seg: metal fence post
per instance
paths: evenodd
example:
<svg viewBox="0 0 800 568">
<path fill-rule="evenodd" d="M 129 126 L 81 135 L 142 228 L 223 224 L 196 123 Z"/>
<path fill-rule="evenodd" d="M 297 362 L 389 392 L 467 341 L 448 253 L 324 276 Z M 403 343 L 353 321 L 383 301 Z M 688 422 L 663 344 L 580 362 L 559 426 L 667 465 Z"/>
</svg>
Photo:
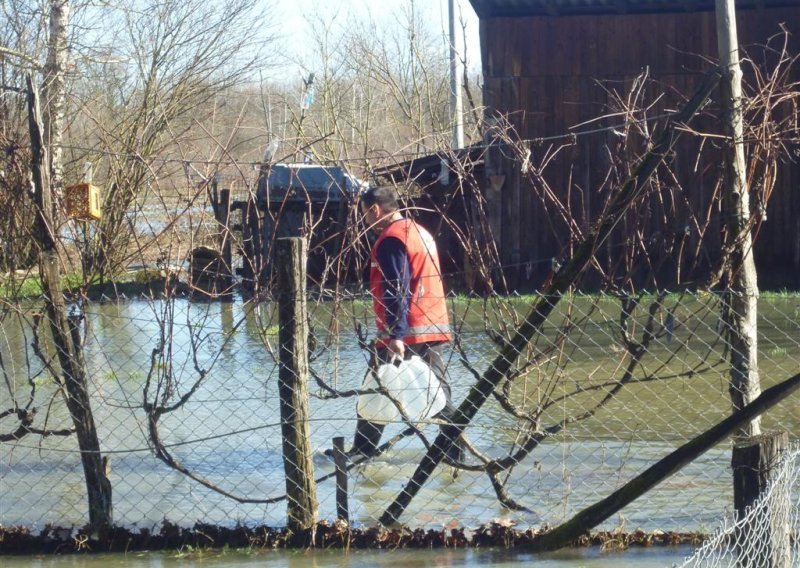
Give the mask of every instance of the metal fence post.
<svg viewBox="0 0 800 568">
<path fill-rule="evenodd" d="M 301 238 L 287 238 L 277 240 L 275 266 L 278 278 L 279 320 L 279 388 L 284 467 L 286 480 L 288 528 L 297 535 L 312 529 L 316 523 L 318 510 L 310 440 L 308 386 L 309 367 L 308 362 L 308 325 L 306 305 L 306 263 L 307 249 L 305 240 Z"/>
</svg>

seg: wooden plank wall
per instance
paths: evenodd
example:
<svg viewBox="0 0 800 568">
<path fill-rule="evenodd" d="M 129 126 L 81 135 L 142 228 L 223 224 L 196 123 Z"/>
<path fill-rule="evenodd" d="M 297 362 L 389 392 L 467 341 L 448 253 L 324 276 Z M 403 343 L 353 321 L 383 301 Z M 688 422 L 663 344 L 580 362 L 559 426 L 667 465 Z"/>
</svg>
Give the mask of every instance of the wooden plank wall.
<svg viewBox="0 0 800 568">
<path fill-rule="evenodd" d="M 614 93 L 624 94 L 645 67 L 658 83 L 646 91 L 651 99 L 664 95 L 648 114 L 654 116 L 679 107 L 684 96 L 690 96 L 717 53 L 714 12 L 695 13 L 597 16 L 495 18 L 481 21 L 481 39 L 484 70 L 484 102 L 490 110 L 508 114 L 518 136 L 524 139 L 546 138 L 615 124 L 613 118 L 572 128 L 613 110 Z M 528 264 L 513 287 L 535 287 L 549 268 L 551 258 L 569 255 L 568 232 L 562 220 L 551 214 L 539 195 L 519 175 L 513 162 L 504 161 L 506 181 L 501 191 L 501 235 L 496 236 L 501 245 L 504 264 Z M 625 172 L 606 178 L 611 164 L 606 147 L 620 145 L 621 137 L 610 131 L 589 135 L 549 140 L 532 146 L 535 161 L 565 144 L 544 174 L 552 190 L 586 229 L 597 216 L 610 183 L 621 178 Z M 760 229 L 756 244 L 760 281 L 766 286 L 800 287 L 800 166 L 797 161 L 782 165 L 768 209 L 768 221 Z M 674 158 L 679 181 L 684 190 L 681 201 L 665 205 L 663 210 L 651 204 L 636 213 L 651 216 L 653 231 L 666 215 L 676 234 L 687 226 L 687 211 L 705 212 L 709 206 L 719 166 L 718 157 L 706 151 L 699 157 L 698 139 L 684 138 Z M 784 21 L 792 32 L 791 52 L 800 53 L 800 7 L 739 12 L 739 36 L 742 47 L 764 44 L 768 38 L 780 32 L 779 23 Z M 699 254 L 706 266 L 716 255 L 719 244 L 718 212 L 711 210 L 713 238 Z M 701 118 L 692 125 L 707 132 L 719 132 L 719 125 L 709 118 Z M 696 243 L 701 236 L 690 226 L 689 244 Z M 631 156 L 641 151 L 634 140 L 626 150 Z M 608 258 L 613 259 L 616 242 L 607 243 Z M 800 80 L 800 69 L 794 69 L 794 81 Z M 674 238 L 675 234 L 655 237 Z"/>
</svg>

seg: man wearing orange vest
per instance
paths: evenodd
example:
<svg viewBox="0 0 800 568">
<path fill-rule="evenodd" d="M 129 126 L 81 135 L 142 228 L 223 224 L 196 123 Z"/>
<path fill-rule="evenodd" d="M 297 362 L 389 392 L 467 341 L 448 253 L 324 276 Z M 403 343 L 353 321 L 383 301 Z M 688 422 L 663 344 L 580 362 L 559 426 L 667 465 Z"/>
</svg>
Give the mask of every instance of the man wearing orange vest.
<svg viewBox="0 0 800 568">
<path fill-rule="evenodd" d="M 399 209 L 398 195 L 392 187 L 373 187 L 362 193 L 360 202 L 366 225 L 378 235 L 371 254 L 370 287 L 378 332 L 376 343 L 377 364 L 387 362 L 396 356 L 420 355 L 441 381 L 448 403 L 438 416 L 444 419 L 450 418 L 455 410 L 452 404 L 450 388 L 446 381 L 443 352 L 446 345 L 452 338 L 439 260 L 434 239 L 427 230 L 403 216 Z M 374 455 L 385 427 L 359 417 L 352 447 L 348 455 Z M 461 461 L 462 453 L 460 444 L 454 444 L 448 454 L 450 460 Z"/>
</svg>

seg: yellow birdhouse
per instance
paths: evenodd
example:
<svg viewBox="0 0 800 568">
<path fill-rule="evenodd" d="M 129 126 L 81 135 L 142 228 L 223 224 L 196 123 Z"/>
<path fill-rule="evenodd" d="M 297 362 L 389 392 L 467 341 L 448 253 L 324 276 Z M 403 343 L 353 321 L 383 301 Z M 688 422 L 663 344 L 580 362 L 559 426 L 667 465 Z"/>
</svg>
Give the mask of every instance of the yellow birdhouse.
<svg viewBox="0 0 800 568">
<path fill-rule="evenodd" d="M 89 183 L 83 183 L 66 187 L 65 192 L 65 203 L 68 217 L 80 220 L 99 220 L 101 216 L 100 188 Z"/>
</svg>

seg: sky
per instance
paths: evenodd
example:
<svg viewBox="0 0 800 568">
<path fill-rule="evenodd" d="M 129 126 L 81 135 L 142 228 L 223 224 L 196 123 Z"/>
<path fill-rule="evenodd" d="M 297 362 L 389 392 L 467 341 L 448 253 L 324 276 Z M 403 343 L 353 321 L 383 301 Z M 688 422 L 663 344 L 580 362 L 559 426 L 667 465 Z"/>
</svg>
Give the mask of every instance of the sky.
<svg viewBox="0 0 800 568">
<path fill-rule="evenodd" d="M 335 17 L 351 15 L 355 17 L 364 16 L 371 12 L 376 18 L 393 18 L 397 11 L 409 5 L 412 0 L 279 0 L 278 7 L 282 23 L 282 33 L 288 33 L 292 51 L 302 51 L 307 42 L 303 41 L 302 37 L 308 37 L 311 33 L 307 19 L 309 15 L 314 16 Z M 455 0 L 456 12 L 460 13 L 466 24 L 467 68 L 474 73 L 480 73 L 480 54 L 478 24 L 478 18 L 468 0 Z M 426 18 L 434 29 L 442 32 L 443 42 L 448 32 L 448 0 L 414 0 L 414 9 Z M 287 70 L 301 75 L 302 71 L 299 66 L 290 64 Z M 297 40 L 291 39 L 293 35 Z"/>
</svg>

